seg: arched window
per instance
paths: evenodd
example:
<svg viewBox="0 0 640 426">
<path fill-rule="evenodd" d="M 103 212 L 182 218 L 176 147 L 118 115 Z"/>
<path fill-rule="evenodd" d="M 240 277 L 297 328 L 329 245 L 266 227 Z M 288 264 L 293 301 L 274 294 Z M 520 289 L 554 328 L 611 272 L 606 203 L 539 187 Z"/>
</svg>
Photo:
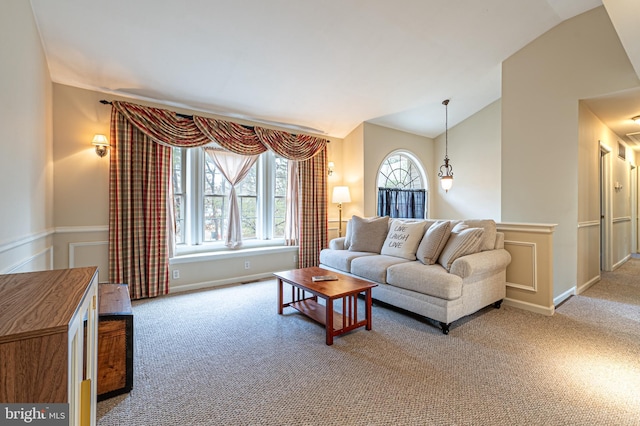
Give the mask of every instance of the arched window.
<svg viewBox="0 0 640 426">
<path fill-rule="evenodd" d="M 402 218 L 427 218 L 427 200 L 426 175 L 423 168 L 417 158 L 407 151 L 395 151 L 386 157 L 379 169 L 377 178 L 378 194 L 378 203 L 377 207 L 378 215 Z"/>
</svg>

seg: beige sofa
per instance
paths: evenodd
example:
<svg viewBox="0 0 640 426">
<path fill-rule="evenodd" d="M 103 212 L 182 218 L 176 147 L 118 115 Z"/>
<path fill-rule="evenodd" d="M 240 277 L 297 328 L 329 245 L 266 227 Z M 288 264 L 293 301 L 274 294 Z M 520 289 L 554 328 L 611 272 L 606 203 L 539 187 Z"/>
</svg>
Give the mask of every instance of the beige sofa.
<svg viewBox="0 0 640 426">
<path fill-rule="evenodd" d="M 496 230 L 496 223 L 492 220 L 410 220 L 382 218 L 361 218 L 354 215 L 347 224 L 347 236 L 331 240 L 330 247 L 321 251 L 320 266 L 326 269 L 359 277 L 380 284 L 371 291 L 374 300 L 438 321 L 444 334 L 448 334 L 452 322 L 492 304 L 498 309 L 506 292 L 506 269 L 512 258 L 504 248 L 504 235 Z"/>
</svg>

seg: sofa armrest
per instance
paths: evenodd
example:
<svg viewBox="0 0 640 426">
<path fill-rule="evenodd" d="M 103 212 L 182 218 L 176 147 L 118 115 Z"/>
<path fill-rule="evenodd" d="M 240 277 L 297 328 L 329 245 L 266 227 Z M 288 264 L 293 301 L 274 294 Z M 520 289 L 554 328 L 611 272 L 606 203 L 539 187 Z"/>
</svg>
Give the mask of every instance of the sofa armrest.
<svg viewBox="0 0 640 426">
<path fill-rule="evenodd" d="M 511 257 L 508 251 L 504 249 L 495 249 L 476 253 L 460 257 L 454 261 L 451 267 L 450 273 L 460 276 L 463 279 L 472 275 L 482 274 L 500 271 L 505 269 L 511 261 Z"/>
<path fill-rule="evenodd" d="M 338 237 L 340 238 L 335 238 L 330 241 L 329 244 L 329 248 L 335 250 L 345 250 L 344 243 L 346 239 L 346 237 Z"/>
</svg>

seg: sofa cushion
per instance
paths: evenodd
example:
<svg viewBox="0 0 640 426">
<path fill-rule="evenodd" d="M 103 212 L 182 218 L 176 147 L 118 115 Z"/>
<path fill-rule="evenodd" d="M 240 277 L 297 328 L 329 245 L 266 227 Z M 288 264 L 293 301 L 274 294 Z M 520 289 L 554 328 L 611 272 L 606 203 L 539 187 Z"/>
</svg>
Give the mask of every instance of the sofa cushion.
<svg viewBox="0 0 640 426">
<path fill-rule="evenodd" d="M 355 251 L 379 253 L 386 238 L 388 231 L 389 217 L 366 218 L 362 218 L 354 215 L 350 222 L 351 227 L 350 236 L 350 241 L 348 250 Z"/>
<path fill-rule="evenodd" d="M 422 263 L 428 265 L 435 264 L 441 252 L 445 246 L 449 237 L 451 229 L 449 221 L 441 221 L 433 224 L 428 228 L 423 238 L 418 247 L 416 254 L 416 258 Z"/>
<path fill-rule="evenodd" d="M 360 277 L 383 284 L 387 283 L 387 267 L 400 263 L 411 263 L 411 261 L 401 258 L 392 256 L 380 255 L 374 255 L 372 256 L 359 257 L 351 261 L 351 273 Z"/>
<path fill-rule="evenodd" d="M 491 219 L 487 219 L 479 220 L 476 219 L 472 220 L 464 220 L 461 222 L 465 224 L 471 228 L 483 228 L 484 232 L 482 241 L 480 245 L 480 251 L 492 250 L 496 248 L 496 244 L 497 228 L 495 221 Z"/>
<path fill-rule="evenodd" d="M 462 296 L 462 278 L 456 275 L 448 273 L 440 264 L 426 265 L 419 262 L 408 262 L 390 266 L 387 270 L 387 283 L 391 285 L 420 293 L 447 300 L 454 300 Z"/>
<path fill-rule="evenodd" d="M 424 236 L 426 223 L 423 221 L 405 221 L 395 218 L 392 222 L 386 238 L 383 245 L 380 254 L 399 257 L 409 260 L 416 260 L 416 251 L 420 242 Z"/>
<path fill-rule="evenodd" d="M 438 262 L 448 271 L 449 271 L 453 262 L 459 257 L 478 252 L 482 241 L 483 233 L 484 232 L 482 228 L 470 228 L 463 224 L 458 224 L 452 231 L 446 244 L 440 255 Z"/>
<path fill-rule="evenodd" d="M 374 253 L 366 252 L 357 252 L 346 250 L 322 249 L 320 253 L 320 263 L 336 270 L 347 272 L 351 272 L 351 264 L 354 259 L 365 256 L 374 256 Z"/>
</svg>

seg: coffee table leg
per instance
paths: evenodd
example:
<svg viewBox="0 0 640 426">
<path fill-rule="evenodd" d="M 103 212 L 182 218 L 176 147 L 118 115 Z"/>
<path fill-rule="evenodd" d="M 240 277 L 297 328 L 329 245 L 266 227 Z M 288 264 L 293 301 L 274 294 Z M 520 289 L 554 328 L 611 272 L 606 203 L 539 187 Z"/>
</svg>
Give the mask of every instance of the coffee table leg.
<svg viewBox="0 0 640 426">
<path fill-rule="evenodd" d="M 283 314 L 283 284 L 282 280 L 279 278 L 277 279 L 278 289 L 278 314 Z"/>
<path fill-rule="evenodd" d="M 366 291 L 366 330 L 371 330 L 372 328 L 372 300 L 371 291 L 370 289 Z"/>
<path fill-rule="evenodd" d="M 333 345 L 333 320 L 334 316 L 333 307 L 333 301 L 331 298 L 327 298 L 326 301 L 326 345 Z"/>
</svg>

